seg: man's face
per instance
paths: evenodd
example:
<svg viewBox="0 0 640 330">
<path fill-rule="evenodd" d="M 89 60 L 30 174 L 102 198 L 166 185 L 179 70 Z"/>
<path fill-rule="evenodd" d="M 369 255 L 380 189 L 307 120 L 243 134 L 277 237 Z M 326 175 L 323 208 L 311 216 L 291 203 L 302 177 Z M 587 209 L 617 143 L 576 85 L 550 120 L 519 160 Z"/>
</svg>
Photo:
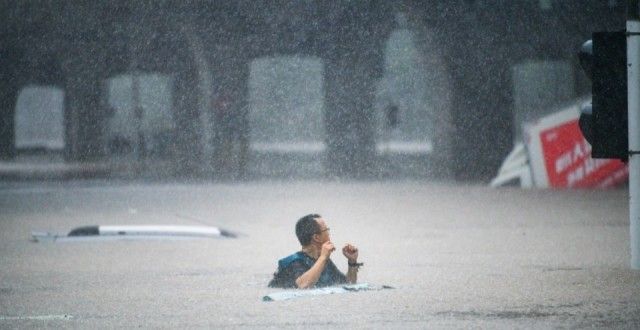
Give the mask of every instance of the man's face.
<svg viewBox="0 0 640 330">
<path fill-rule="evenodd" d="M 316 237 L 317 237 L 320 244 L 322 244 L 328 241 L 330 241 L 330 235 L 329 228 L 326 224 L 325 220 L 322 218 L 318 218 L 316 219 L 315 219 L 319 227 L 319 230 L 317 234 L 316 232 Z"/>
</svg>

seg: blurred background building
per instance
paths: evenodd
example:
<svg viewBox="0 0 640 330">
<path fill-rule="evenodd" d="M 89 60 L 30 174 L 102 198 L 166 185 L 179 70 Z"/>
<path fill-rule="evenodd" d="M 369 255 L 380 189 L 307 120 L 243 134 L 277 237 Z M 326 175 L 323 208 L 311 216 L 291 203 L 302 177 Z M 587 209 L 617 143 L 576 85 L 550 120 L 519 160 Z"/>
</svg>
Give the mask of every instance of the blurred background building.
<svg viewBox="0 0 640 330">
<path fill-rule="evenodd" d="M 33 161 L 104 164 L 111 176 L 136 177 L 202 177 L 224 179 L 301 176 L 363 178 L 412 176 L 470 181 L 485 181 L 491 178 L 522 133 L 522 124 L 589 93 L 589 83 L 578 68 L 576 52 L 593 31 L 624 29 L 625 17 L 623 1 L 497 0 L 405 1 L 237 1 L 1 1 L 0 6 L 0 101 L 0 158 L 5 162 Z"/>
</svg>

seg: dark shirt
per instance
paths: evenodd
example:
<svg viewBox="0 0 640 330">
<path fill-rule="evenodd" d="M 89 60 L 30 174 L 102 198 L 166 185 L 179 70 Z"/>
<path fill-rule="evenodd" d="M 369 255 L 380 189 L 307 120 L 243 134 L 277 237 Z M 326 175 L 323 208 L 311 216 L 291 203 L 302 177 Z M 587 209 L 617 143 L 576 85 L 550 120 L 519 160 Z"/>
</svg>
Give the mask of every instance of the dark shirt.
<svg viewBox="0 0 640 330">
<path fill-rule="evenodd" d="M 269 284 L 269 287 L 296 288 L 297 286 L 295 280 L 310 269 L 315 264 L 316 260 L 302 252 L 298 252 L 278 261 L 278 269 L 273 278 Z M 333 262 L 329 259 L 318 281 L 316 282 L 315 287 L 323 287 L 347 283 L 347 279 L 345 275 L 339 271 Z"/>
</svg>

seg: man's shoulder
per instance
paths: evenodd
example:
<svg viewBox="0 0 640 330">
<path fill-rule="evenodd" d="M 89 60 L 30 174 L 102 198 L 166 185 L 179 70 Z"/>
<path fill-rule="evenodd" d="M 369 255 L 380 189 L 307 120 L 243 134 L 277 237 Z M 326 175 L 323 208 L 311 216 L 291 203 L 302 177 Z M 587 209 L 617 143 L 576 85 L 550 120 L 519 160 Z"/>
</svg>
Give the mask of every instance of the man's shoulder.
<svg viewBox="0 0 640 330">
<path fill-rule="evenodd" d="M 286 257 L 279 260 L 278 263 L 279 268 L 282 269 L 286 268 L 291 264 L 296 261 L 303 261 L 305 257 L 304 253 L 303 253 L 299 251 L 297 252 L 292 254 Z"/>
<path fill-rule="evenodd" d="M 268 287 L 296 288 L 295 279 L 302 274 L 308 267 L 305 262 L 305 256 L 302 252 L 297 252 L 279 260 L 278 263 L 278 270 L 274 274 L 274 278 L 270 282 Z"/>
</svg>

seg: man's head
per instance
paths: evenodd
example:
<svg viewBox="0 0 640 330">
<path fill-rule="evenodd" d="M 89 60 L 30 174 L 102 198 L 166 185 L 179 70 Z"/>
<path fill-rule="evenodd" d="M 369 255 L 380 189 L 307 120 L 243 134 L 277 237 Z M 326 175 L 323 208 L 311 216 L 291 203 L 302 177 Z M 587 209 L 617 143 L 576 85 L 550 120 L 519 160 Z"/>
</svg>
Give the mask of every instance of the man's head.
<svg viewBox="0 0 640 330">
<path fill-rule="evenodd" d="M 296 227 L 296 235 L 301 245 L 304 246 L 314 243 L 321 245 L 325 242 L 330 240 L 329 233 L 329 228 L 327 227 L 325 222 L 319 214 L 309 214 L 297 220 Z"/>
</svg>

